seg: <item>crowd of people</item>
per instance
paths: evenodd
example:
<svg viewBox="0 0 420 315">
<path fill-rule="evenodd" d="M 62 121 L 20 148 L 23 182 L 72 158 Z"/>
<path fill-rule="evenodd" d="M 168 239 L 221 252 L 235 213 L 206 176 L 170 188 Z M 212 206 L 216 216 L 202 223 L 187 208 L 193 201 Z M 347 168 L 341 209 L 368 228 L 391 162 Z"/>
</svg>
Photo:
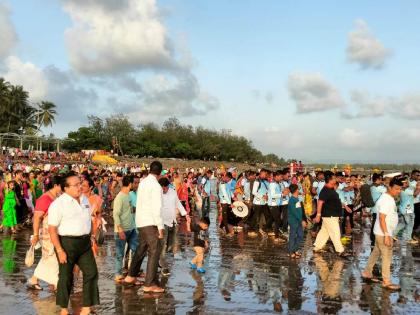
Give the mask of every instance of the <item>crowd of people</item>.
<svg viewBox="0 0 420 315">
<path fill-rule="evenodd" d="M 362 274 L 363 280 L 374 283 L 382 281 L 382 287 L 391 290 L 399 290 L 399 285 L 391 282 L 390 269 L 394 242 L 402 242 L 410 246 L 417 246 L 420 226 L 420 171 L 414 170 L 408 174 L 401 173 L 391 177 L 381 174 L 355 175 L 342 172 L 318 171 L 314 174 L 304 173 L 302 168 L 285 168 L 274 171 L 266 169 L 240 171 L 235 168 L 187 169 L 164 168 L 157 160 L 148 165 L 122 164 L 110 167 L 81 162 L 71 164 L 56 162 L 17 162 L 11 157 L 2 159 L 2 170 L 0 174 L 0 201 L 2 218 L 1 229 L 6 233 L 16 234 L 25 229 L 34 229 L 30 244 L 42 247 L 42 257 L 27 284 L 31 290 L 42 290 L 39 280 L 45 281 L 56 294 L 56 302 L 61 308 L 61 314 L 68 314 L 68 306 L 74 278 L 83 273 L 83 288 L 82 315 L 96 312 L 93 307 L 99 304 L 98 272 L 95 258 L 102 243 L 108 226 L 113 226 L 115 246 L 115 283 L 126 286 L 142 286 L 144 292 L 162 293 L 166 290 L 160 285 L 160 277 L 169 277 L 171 272 L 165 257 L 177 252 L 178 228 L 183 223 L 191 234 L 195 256 L 189 263 L 191 268 L 199 273 L 206 273 L 203 262 L 210 246 L 208 231 L 210 224 L 216 224 L 221 238 L 233 238 L 238 231 L 243 231 L 250 238 L 259 237 L 272 240 L 277 246 L 286 246 L 290 259 L 300 259 L 304 233 L 310 233 L 314 239 L 313 248 L 314 255 L 322 255 L 329 248 L 337 253 L 338 259 L 351 259 L 353 253 L 345 246 L 352 236 L 361 229 L 365 218 L 370 218 L 372 250 L 370 258 Z M 381 257 L 381 274 L 375 274 L 374 266 Z M 211 216 L 211 204 L 216 205 L 218 210 L 216 217 Z M 141 271 L 143 259 L 148 256 L 145 272 Z"/>
</svg>

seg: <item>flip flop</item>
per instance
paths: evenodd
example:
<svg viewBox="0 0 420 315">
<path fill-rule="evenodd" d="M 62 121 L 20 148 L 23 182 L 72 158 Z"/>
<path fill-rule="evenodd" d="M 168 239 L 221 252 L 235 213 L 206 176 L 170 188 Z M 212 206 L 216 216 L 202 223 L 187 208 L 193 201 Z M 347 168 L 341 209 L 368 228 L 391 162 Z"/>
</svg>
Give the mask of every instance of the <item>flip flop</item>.
<svg viewBox="0 0 420 315">
<path fill-rule="evenodd" d="M 391 283 L 387 284 L 382 284 L 382 287 L 385 289 L 392 291 L 400 291 L 401 289 L 401 287 L 399 285 Z"/>
<path fill-rule="evenodd" d="M 143 289 L 143 292 L 146 293 L 164 293 L 165 291 L 165 289 L 156 287 L 157 288 L 151 289 Z"/>
<path fill-rule="evenodd" d="M 43 290 L 43 288 L 38 284 L 33 284 L 29 282 L 27 284 L 27 288 L 31 290 L 38 291 Z"/>
<path fill-rule="evenodd" d="M 366 283 L 378 283 L 381 281 L 378 278 L 374 277 L 363 277 L 362 275 L 362 280 Z"/>
<path fill-rule="evenodd" d="M 141 286 L 145 283 L 137 279 L 135 280 L 136 281 L 128 282 L 124 280 L 119 283 L 121 284 L 128 287 L 133 286 Z"/>
</svg>

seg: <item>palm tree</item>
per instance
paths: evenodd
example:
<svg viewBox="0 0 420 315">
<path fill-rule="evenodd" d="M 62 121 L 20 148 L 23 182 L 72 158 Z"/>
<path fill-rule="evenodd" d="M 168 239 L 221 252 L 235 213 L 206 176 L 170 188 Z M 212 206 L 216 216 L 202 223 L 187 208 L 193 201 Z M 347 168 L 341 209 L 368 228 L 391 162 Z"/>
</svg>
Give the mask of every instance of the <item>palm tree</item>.
<svg viewBox="0 0 420 315">
<path fill-rule="evenodd" d="M 6 109 L 8 108 L 8 103 L 10 90 L 11 86 L 9 82 L 5 81 L 4 78 L 0 78 L 0 115 L 2 115 L 4 117 L 3 115 L 6 113 Z"/>
<path fill-rule="evenodd" d="M 7 102 L 5 108 L 5 112 L 8 117 L 8 125 L 7 132 L 11 131 L 11 126 L 13 126 L 12 131 L 16 131 L 21 127 L 30 123 L 33 118 L 33 109 L 28 102 L 29 96 L 28 92 L 24 90 L 22 86 L 14 86 L 12 85 L 10 89 Z"/>
<path fill-rule="evenodd" d="M 42 101 L 42 102 L 38 104 L 38 108 L 36 114 L 36 120 L 38 127 L 38 131 L 43 127 L 52 126 L 52 125 L 55 121 L 55 116 L 57 113 L 56 109 L 56 105 L 54 103 L 46 101 Z"/>
</svg>

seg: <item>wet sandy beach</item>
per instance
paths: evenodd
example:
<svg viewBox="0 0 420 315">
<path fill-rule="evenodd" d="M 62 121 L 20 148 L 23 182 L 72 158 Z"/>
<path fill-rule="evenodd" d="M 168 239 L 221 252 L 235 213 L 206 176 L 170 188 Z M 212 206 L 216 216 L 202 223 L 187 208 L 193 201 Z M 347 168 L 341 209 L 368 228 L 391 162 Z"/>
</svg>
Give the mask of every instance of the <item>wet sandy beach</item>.
<svg viewBox="0 0 420 315">
<path fill-rule="evenodd" d="M 420 314 L 420 246 L 414 247 L 402 245 L 395 247 L 392 273 L 393 279 L 402 285 L 402 292 L 392 293 L 381 288 L 379 284 L 368 285 L 361 281 L 360 273 L 367 261 L 370 252 L 368 231 L 365 227 L 354 233 L 354 239 L 347 245 L 357 254 L 350 260 L 337 259 L 334 253 L 313 257 L 311 245 L 313 241 L 309 233 L 305 236 L 303 256 L 300 260 L 292 260 L 287 257 L 286 245 L 275 245 L 271 239 L 249 238 L 240 233 L 231 239 L 220 236 L 214 223 L 215 213 L 213 208 L 210 232 L 211 250 L 206 259 L 206 273 L 201 275 L 189 269 L 188 262 L 193 256 L 190 237 L 185 233 L 180 234 L 180 252 L 174 256 L 167 255 L 171 266 L 171 276 L 162 279 L 167 292 L 162 295 L 146 295 L 137 287 L 124 287 L 114 284 L 113 279 L 115 245 L 112 234 L 108 235 L 97 259 L 100 275 L 99 280 L 101 304 L 97 310 L 99 314 L 276 314 L 280 312 L 295 314 L 360 314 Z M 29 246 L 30 231 L 25 231 L 14 237 L 2 234 L 0 238 L 2 245 L 0 249 L 0 314 L 55 314 L 58 310 L 55 305 L 55 297 L 48 289 L 45 283 L 42 283 L 44 290 L 40 292 L 27 291 L 25 281 L 32 275 L 34 267 L 26 268 L 24 264 L 25 253 Z M 81 297 L 81 283 L 78 279 L 72 301 L 72 305 L 79 305 Z M 72 313 L 78 314 L 77 306 Z"/>
</svg>

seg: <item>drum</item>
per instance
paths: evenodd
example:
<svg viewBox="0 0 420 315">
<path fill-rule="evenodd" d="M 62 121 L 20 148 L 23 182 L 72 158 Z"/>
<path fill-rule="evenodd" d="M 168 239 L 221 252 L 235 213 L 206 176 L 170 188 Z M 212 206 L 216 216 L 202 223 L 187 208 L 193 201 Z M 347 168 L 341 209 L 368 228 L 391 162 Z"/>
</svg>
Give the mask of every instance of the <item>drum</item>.
<svg viewBox="0 0 420 315">
<path fill-rule="evenodd" d="M 246 204 L 240 201 L 235 201 L 232 206 L 232 211 L 235 216 L 239 218 L 244 218 L 249 215 L 249 210 Z"/>
</svg>

